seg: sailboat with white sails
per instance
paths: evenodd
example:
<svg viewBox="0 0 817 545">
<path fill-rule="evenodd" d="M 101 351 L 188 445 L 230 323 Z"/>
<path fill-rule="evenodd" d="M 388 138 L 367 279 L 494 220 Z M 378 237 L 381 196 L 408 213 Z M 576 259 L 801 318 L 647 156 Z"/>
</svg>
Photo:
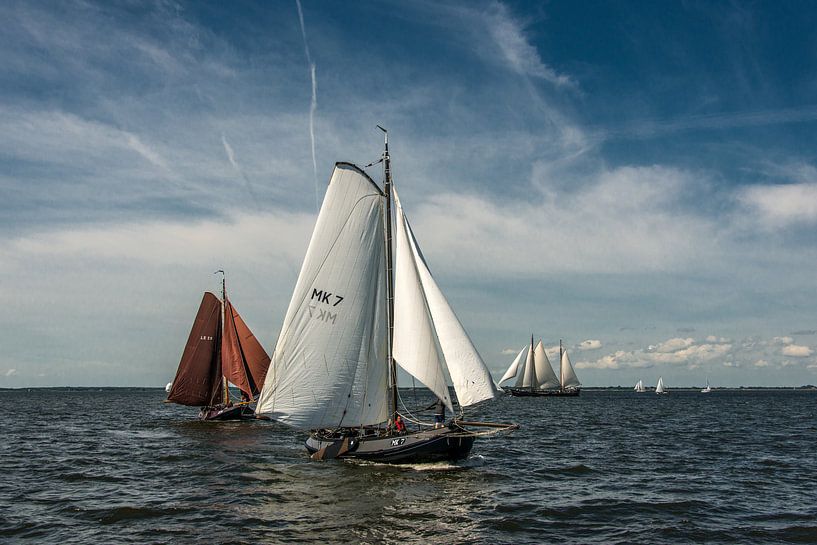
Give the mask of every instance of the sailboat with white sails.
<svg viewBox="0 0 817 545">
<path fill-rule="evenodd" d="M 664 385 L 663 378 L 659 377 L 656 387 L 655 392 L 657 394 L 667 394 L 669 393 L 667 389 L 666 389 Z"/>
<path fill-rule="evenodd" d="M 360 168 L 350 163 L 336 163 L 274 352 L 272 364 L 255 412 L 311 434 L 305 444 L 313 459 L 352 458 L 392 463 L 455 460 L 467 457 L 478 434 L 469 427 L 484 426 L 499 430 L 515 429 L 515 425 L 468 422 L 455 417 L 442 428 L 417 422 L 415 431 L 396 424 L 410 413 L 398 409 L 397 364 L 429 388 L 454 414 L 445 372 L 450 376 L 461 408 L 492 399 L 499 394 L 491 375 L 430 272 L 405 215 L 391 178 L 388 136 L 386 132 L 383 162 L 385 183 L 382 189 Z M 395 209 L 396 240 L 392 240 L 392 197 Z"/>
<path fill-rule="evenodd" d="M 700 391 L 702 392 L 700 393 L 711 393 L 712 390 L 709 382 L 709 378 L 707 376 L 706 383 L 706 387 Z"/>
<path fill-rule="evenodd" d="M 556 377 L 541 340 L 534 347 L 534 339 L 532 335 L 530 345 L 525 347 L 520 351 L 499 382 L 500 384 L 515 377 L 515 386 L 504 387 L 511 395 L 519 397 L 540 396 L 579 396 L 581 384 L 578 379 L 560 340 L 560 377 Z"/>
<path fill-rule="evenodd" d="M 639 379 L 637 383 L 635 384 L 634 391 L 637 393 L 642 393 L 646 392 L 646 389 L 643 383 L 643 380 Z"/>
</svg>

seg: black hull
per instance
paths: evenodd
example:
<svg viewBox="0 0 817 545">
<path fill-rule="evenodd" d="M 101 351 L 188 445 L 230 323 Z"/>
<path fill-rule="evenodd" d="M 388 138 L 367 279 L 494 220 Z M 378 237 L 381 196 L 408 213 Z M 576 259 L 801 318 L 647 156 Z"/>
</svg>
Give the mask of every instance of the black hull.
<svg viewBox="0 0 817 545">
<path fill-rule="evenodd" d="M 254 418 L 254 412 L 252 408 L 246 405 L 237 405 L 228 407 L 219 406 L 203 408 L 200 412 L 199 418 L 204 421 L 220 421 L 233 420 L 250 419 Z"/>
<path fill-rule="evenodd" d="M 382 463 L 398 464 L 413 463 L 425 463 L 462 460 L 468 457 L 474 442 L 474 436 L 459 428 L 437 428 L 418 432 L 387 436 L 346 438 L 342 437 L 327 437 L 313 433 L 305 444 L 310 456 L 322 449 L 341 453 L 331 456 L 341 459 L 354 459 Z"/>
<path fill-rule="evenodd" d="M 549 397 L 553 396 L 568 397 L 575 397 L 579 396 L 581 391 L 580 389 L 561 390 L 534 390 L 526 388 L 505 388 L 512 396 L 521 397 Z"/>
</svg>

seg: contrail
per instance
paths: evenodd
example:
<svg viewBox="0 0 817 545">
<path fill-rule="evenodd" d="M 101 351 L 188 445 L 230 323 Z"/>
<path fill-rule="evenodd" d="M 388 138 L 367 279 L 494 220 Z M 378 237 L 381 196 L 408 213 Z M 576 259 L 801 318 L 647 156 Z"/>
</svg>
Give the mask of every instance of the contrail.
<svg viewBox="0 0 817 545">
<path fill-rule="evenodd" d="M 229 162 L 244 181 L 246 185 L 246 188 L 255 206 L 259 207 L 259 201 L 253 190 L 251 182 L 240 166 L 236 159 L 234 150 L 226 138 L 226 134 L 222 133 L 221 138 Z"/>
<path fill-rule="evenodd" d="M 302 9 L 300 0 L 296 0 L 296 2 L 305 50 L 306 58 L 310 68 L 312 88 L 309 121 L 309 127 L 311 143 L 311 150 L 313 166 L 313 176 L 315 189 L 316 209 L 319 209 L 319 193 L 317 177 L 317 169 L 315 147 L 314 122 L 314 117 L 317 107 L 317 101 L 316 66 L 311 57 L 307 39 Z"/>
</svg>

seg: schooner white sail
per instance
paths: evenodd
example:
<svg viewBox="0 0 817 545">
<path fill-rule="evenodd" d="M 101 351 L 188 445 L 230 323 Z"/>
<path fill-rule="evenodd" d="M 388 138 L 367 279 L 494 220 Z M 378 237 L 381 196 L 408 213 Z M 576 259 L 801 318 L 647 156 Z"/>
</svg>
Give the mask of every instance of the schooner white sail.
<svg viewBox="0 0 817 545">
<path fill-rule="evenodd" d="M 396 364 L 423 383 L 452 410 L 446 378 L 448 372 L 462 408 L 496 397 L 498 392 L 488 370 L 429 271 L 391 181 L 387 138 L 382 160 L 386 171 L 384 191 L 360 168 L 349 163 L 336 163 L 277 344 L 270 371 L 255 411 L 296 428 L 312 431 L 306 447 L 316 457 L 354 457 L 391 462 L 463 458 L 470 450 L 475 436 L 456 418 L 447 427 L 400 434 L 389 425 L 398 418 Z M 396 204 L 396 240 L 392 242 L 391 193 Z M 392 272 L 392 249 L 396 254 Z"/>
<path fill-rule="evenodd" d="M 503 388 L 515 396 L 573 395 L 578 395 L 580 384 L 564 351 L 560 358 L 560 372 L 561 378 L 557 378 L 547 356 L 541 338 L 534 348 L 532 337 L 530 345 L 523 348 L 516 357 L 500 380 L 499 384 L 516 377 L 514 386 Z"/>
<path fill-rule="evenodd" d="M 634 387 L 634 391 L 638 393 L 642 393 L 646 391 L 646 389 L 644 386 L 643 382 L 640 378 L 639 380 Z"/>
</svg>

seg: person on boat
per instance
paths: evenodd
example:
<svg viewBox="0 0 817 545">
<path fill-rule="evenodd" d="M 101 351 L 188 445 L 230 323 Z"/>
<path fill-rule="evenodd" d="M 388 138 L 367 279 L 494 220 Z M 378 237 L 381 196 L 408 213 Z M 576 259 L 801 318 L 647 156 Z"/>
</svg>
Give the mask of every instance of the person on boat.
<svg viewBox="0 0 817 545">
<path fill-rule="evenodd" d="M 445 405 L 442 399 L 438 398 L 435 407 L 435 428 L 443 427 L 445 423 Z"/>
<path fill-rule="evenodd" d="M 395 427 L 397 432 L 401 434 L 406 432 L 406 427 L 403 421 L 401 416 L 398 414 L 395 419 Z"/>
</svg>

